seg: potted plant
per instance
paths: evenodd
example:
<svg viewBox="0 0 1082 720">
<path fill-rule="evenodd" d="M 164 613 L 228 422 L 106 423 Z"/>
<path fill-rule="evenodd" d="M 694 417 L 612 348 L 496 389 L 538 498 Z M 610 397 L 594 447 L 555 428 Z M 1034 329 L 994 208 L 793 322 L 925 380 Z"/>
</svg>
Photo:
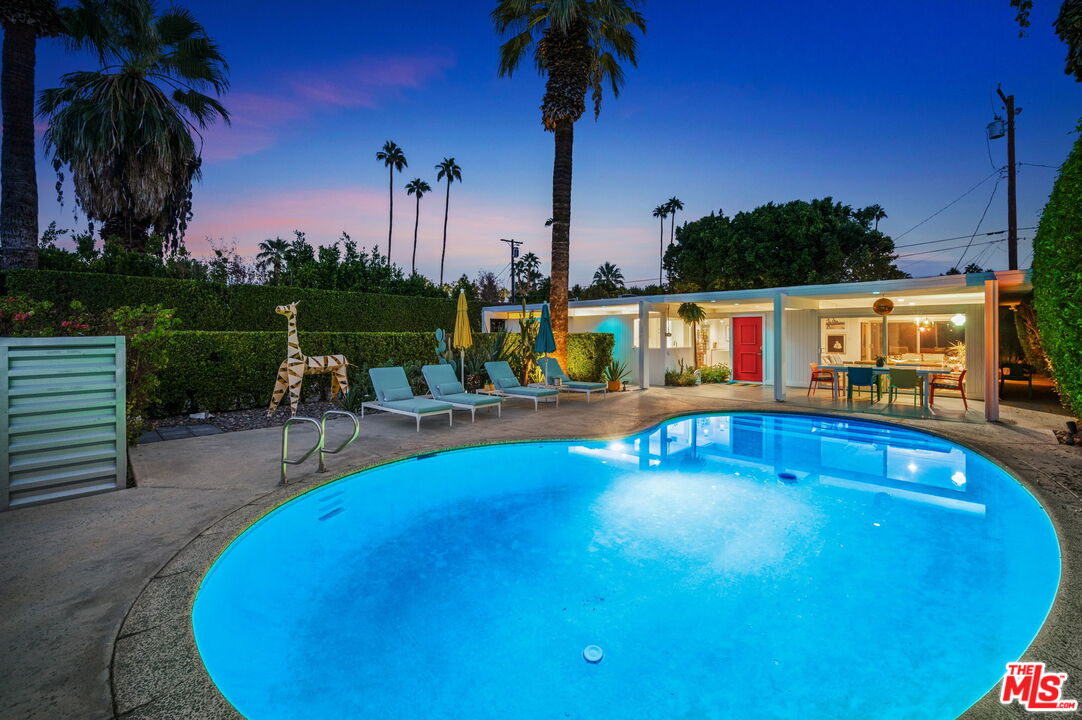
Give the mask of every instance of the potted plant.
<svg viewBox="0 0 1082 720">
<path fill-rule="evenodd" d="M 626 364 L 613 358 L 603 371 L 603 378 L 607 383 L 607 390 L 611 392 L 618 392 L 622 390 L 622 381 L 628 376 L 628 369 Z"/>
</svg>

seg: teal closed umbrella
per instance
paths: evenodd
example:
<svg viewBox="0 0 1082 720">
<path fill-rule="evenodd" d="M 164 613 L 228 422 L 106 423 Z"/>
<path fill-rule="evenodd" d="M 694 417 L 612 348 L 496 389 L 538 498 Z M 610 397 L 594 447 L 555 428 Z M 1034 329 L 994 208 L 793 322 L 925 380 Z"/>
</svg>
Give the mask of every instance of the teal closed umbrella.
<svg viewBox="0 0 1082 720">
<path fill-rule="evenodd" d="M 535 352 L 539 354 L 547 354 L 556 351 L 556 344 L 552 330 L 548 302 L 543 305 L 538 332 L 534 348 Z"/>
</svg>

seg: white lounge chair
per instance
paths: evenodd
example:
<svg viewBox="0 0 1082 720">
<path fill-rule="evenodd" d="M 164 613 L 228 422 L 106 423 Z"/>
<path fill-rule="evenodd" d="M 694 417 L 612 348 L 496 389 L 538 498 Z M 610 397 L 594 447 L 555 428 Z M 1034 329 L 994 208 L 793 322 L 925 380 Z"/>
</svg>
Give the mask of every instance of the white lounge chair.
<svg viewBox="0 0 1082 720">
<path fill-rule="evenodd" d="M 414 417 L 416 421 L 416 428 L 419 433 L 421 417 L 446 414 L 449 420 L 449 425 L 453 424 L 453 407 L 450 403 L 424 398 L 415 398 L 404 371 L 402 367 L 389 367 L 387 368 L 370 368 L 369 373 L 376 395 L 376 401 L 369 401 L 362 403 L 362 418 L 366 409 L 379 410 Z"/>
<path fill-rule="evenodd" d="M 532 400 L 537 411 L 539 401 L 543 400 L 547 402 L 552 400 L 559 404 L 559 391 L 553 388 L 522 386 L 517 379 L 506 361 L 485 362 L 486 371 L 495 388 L 495 392 L 506 397 L 514 397 Z"/>
<path fill-rule="evenodd" d="M 544 375 L 546 384 L 554 386 L 561 391 L 579 393 L 584 393 L 589 403 L 591 393 L 600 392 L 607 397 L 607 384 L 599 382 L 573 381 L 566 373 L 556 358 L 546 357 L 538 360 L 539 365 Z M 554 381 L 557 377 L 561 381 L 558 386 Z"/>
<path fill-rule="evenodd" d="M 492 407 L 497 408 L 498 416 L 502 417 L 502 398 L 498 396 L 480 394 L 467 392 L 457 378 L 451 365 L 445 364 L 423 365 L 422 372 L 434 399 L 448 403 L 456 409 L 471 411 L 471 422 L 475 420 L 475 416 L 477 408 Z"/>
</svg>

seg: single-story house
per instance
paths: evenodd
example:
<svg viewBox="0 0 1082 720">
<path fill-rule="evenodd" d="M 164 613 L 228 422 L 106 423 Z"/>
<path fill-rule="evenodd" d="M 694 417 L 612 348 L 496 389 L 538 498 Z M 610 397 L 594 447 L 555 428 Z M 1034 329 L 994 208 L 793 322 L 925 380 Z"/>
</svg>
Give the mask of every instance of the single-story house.
<svg viewBox="0 0 1082 720">
<path fill-rule="evenodd" d="M 986 418 L 998 419 L 998 396 L 985 388 L 997 388 L 999 343 L 999 307 L 1024 297 L 1031 289 L 1029 270 L 1009 271 L 836 284 L 625 297 L 569 302 L 569 331 L 574 332 L 607 332 L 615 337 L 614 357 L 629 364 L 632 383 L 644 388 L 663 385 L 665 371 L 693 365 L 692 330 L 676 315 L 680 303 L 693 302 L 701 306 L 707 316 L 699 331 L 704 365 L 724 364 L 732 368 L 732 381 L 773 385 L 775 400 L 785 401 L 788 388 L 807 388 L 811 363 L 874 362 L 880 355 L 894 362 L 941 364 L 947 360 L 967 370 L 965 385 L 968 397 L 985 401 Z M 482 312 L 483 328 L 488 329 L 498 320 L 509 330 L 515 330 L 522 315 L 521 305 L 486 306 Z M 872 305 L 885 297 L 895 306 L 888 315 L 878 315 Z M 538 313 L 540 304 L 526 306 L 527 313 Z"/>
</svg>

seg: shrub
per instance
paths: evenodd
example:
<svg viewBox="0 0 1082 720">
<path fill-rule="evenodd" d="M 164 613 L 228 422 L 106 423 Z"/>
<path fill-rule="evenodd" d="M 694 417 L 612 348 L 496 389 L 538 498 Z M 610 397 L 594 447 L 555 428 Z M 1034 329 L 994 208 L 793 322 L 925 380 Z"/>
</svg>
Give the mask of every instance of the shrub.
<svg viewBox="0 0 1082 720">
<path fill-rule="evenodd" d="M 159 386 L 158 375 L 168 367 L 167 339 L 176 323 L 172 310 L 156 305 L 127 306 L 91 313 L 76 299 L 64 309 L 57 308 L 52 302 L 31 300 L 20 296 L 7 296 L 0 304 L 0 335 L 20 337 L 89 336 L 112 336 L 123 335 L 126 339 L 126 431 L 128 444 L 132 444 L 147 427 L 148 412 Z"/>
<path fill-rule="evenodd" d="M 1082 254 L 1082 138 L 1080 136 L 1062 167 L 1041 217 L 1034 241 L 1033 275 L 1034 303 L 1041 344 L 1049 363 L 1062 403 L 1076 415 L 1082 415 L 1082 263 L 1078 262 Z M 1082 131 L 1082 122 L 1077 129 Z"/>
<path fill-rule="evenodd" d="M 731 375 L 731 370 L 726 364 L 718 364 L 716 365 L 703 365 L 700 369 L 702 383 L 727 383 Z"/>
<path fill-rule="evenodd" d="M 239 332 L 183 331 L 171 334 L 165 343 L 170 363 L 159 375 L 161 386 L 152 412 L 158 416 L 197 411 L 217 412 L 268 406 L 278 367 L 286 355 L 286 332 Z M 350 362 L 351 391 L 356 386 L 361 388 L 343 402 L 355 406 L 372 396 L 367 377 L 367 368 L 395 365 L 403 365 L 415 393 L 428 392 L 420 371 L 421 365 L 436 362 L 434 335 L 430 332 L 383 333 L 299 332 L 300 347 L 306 355 L 344 354 Z M 570 335 L 571 365 L 590 369 L 599 358 L 607 360 L 613 344 L 612 334 L 591 333 Z M 301 399 L 329 399 L 329 375 L 305 376 Z M 479 352 L 487 352 L 500 341 L 498 334 L 474 334 L 474 342 Z"/>
<path fill-rule="evenodd" d="M 13 270 L 5 274 L 2 282 L 4 291 L 64 305 L 74 300 L 81 301 L 92 314 L 124 305 L 157 304 L 176 309 L 177 316 L 187 330 L 240 331 L 282 330 L 285 324 L 274 311 L 275 306 L 297 301 L 301 303 L 298 322 L 302 330 L 326 332 L 420 332 L 454 328 L 456 304 L 449 299 L 309 289 L 281 286 L 233 285 L 193 280 L 40 270 Z M 470 318 L 475 328 L 480 326 L 480 304 L 470 305 Z"/>
<path fill-rule="evenodd" d="M 128 445 L 134 444 L 143 431 L 149 427 L 149 411 L 160 385 L 160 375 L 167 371 L 169 364 L 168 341 L 177 322 L 172 311 L 158 306 L 141 305 L 137 307 L 122 307 L 113 312 L 101 326 L 100 333 L 108 335 L 123 335 L 126 339 L 126 428 Z"/>
<path fill-rule="evenodd" d="M 574 333 L 568 335 L 567 345 L 568 355 L 568 366 L 565 370 L 573 380 L 592 382 L 600 381 L 605 370 L 611 360 L 615 342 L 614 335 L 607 333 Z"/>
<path fill-rule="evenodd" d="M 268 406 L 279 364 L 286 358 L 286 332 L 225 332 L 193 331 L 175 333 L 170 339 L 168 349 L 172 364 L 161 376 L 161 391 L 154 412 L 159 416 L 185 412 L 204 411 L 216 412 Z M 344 354 L 354 368 L 353 377 L 371 367 L 402 365 L 410 361 L 435 362 L 432 333 L 359 333 L 299 332 L 300 348 L 307 355 Z M 329 375 L 305 376 L 302 388 L 302 400 L 329 397 Z"/>
</svg>

